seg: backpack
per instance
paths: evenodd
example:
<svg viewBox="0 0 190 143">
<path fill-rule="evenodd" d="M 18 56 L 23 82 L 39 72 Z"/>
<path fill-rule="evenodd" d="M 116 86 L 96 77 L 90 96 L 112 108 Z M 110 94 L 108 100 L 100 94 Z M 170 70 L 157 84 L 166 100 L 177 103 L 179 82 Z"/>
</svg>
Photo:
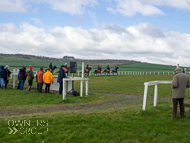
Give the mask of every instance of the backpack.
<svg viewBox="0 0 190 143">
<path fill-rule="evenodd" d="M 75 96 L 79 96 L 79 93 L 77 91 L 73 90 L 72 91 L 72 95 Z"/>
</svg>

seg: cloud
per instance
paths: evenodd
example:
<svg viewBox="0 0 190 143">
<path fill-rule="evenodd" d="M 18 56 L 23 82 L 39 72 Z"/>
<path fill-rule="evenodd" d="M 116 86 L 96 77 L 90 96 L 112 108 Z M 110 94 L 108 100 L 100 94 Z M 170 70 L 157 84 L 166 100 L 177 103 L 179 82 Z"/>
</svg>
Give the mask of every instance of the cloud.
<svg viewBox="0 0 190 143">
<path fill-rule="evenodd" d="M 34 8 L 34 5 L 47 4 L 49 4 L 50 8 L 56 11 L 59 11 L 75 15 L 81 15 L 85 13 L 87 9 L 86 7 L 91 6 L 98 5 L 98 4 L 97 0 L 37 0 L 39 1 L 31 0 L 1 0 L 0 3 L 0 11 L 5 12 L 21 12 L 25 13 L 29 8 L 33 9 L 33 11 L 35 14 L 37 10 L 35 6 Z M 90 16 L 94 17 L 95 15 L 95 14 L 91 12 L 92 13 L 87 12 L 91 15 Z"/>
<path fill-rule="evenodd" d="M 28 23 L 22 23 L 20 26 L 21 31 L 18 31 L 14 24 L 9 23 L 7 24 L 1 24 L 2 28 L 0 31 L 0 50 L 6 53 L 17 53 L 39 55 L 61 58 L 65 55 L 75 56 L 75 58 L 86 59 L 124 59 L 155 63 L 166 64 L 173 65 L 178 63 L 181 65 L 189 65 L 189 59 L 190 51 L 189 47 L 190 43 L 190 34 L 180 33 L 176 31 L 172 31 L 164 32 L 158 28 L 148 23 L 140 23 L 140 24 L 128 27 L 123 27 L 119 25 L 115 24 L 104 25 L 105 29 L 101 30 L 95 29 L 91 29 L 87 30 L 80 27 L 72 27 L 68 26 L 64 27 L 56 27 L 52 28 L 47 32 L 42 28 L 36 27 Z"/>
<path fill-rule="evenodd" d="M 9 24 L 4 23 L 2 24 L 0 24 L 0 33 L 5 33 L 3 32 L 8 33 L 19 33 L 19 31 L 16 26 L 17 25 L 15 25 L 12 23 L 7 23 Z"/>
<path fill-rule="evenodd" d="M 1 0 L 0 3 L 0 11 L 5 12 L 21 12 L 25 13 L 29 7 L 29 5 L 24 1 L 26 0 Z"/>
<path fill-rule="evenodd" d="M 183 9 L 190 10 L 190 1 L 184 0 L 180 0 L 180 3 L 179 0 L 112 0 L 111 2 L 115 1 L 117 3 L 116 6 L 111 7 L 107 7 L 107 10 L 111 12 L 117 14 L 115 13 L 120 13 L 126 16 L 133 16 L 139 13 L 145 16 L 150 15 L 160 15 L 165 14 L 165 12 L 158 8 L 161 6 L 166 6 L 175 8 L 179 9 Z"/>
<path fill-rule="evenodd" d="M 42 24 L 41 20 L 37 18 L 33 17 L 35 18 L 30 18 L 30 20 L 37 24 Z"/>
<path fill-rule="evenodd" d="M 163 14 L 165 13 L 163 12 L 159 9 L 153 5 L 148 4 L 144 3 L 143 3 L 139 0 L 115 0 L 119 2 L 118 3 L 115 8 L 112 8 L 108 7 L 107 10 L 112 12 L 115 13 L 120 13 L 126 16 L 133 16 L 137 14 L 137 13 L 141 13 L 141 14 L 146 16 L 146 15 Z"/>
<path fill-rule="evenodd" d="M 107 30 L 111 31 L 115 33 L 126 33 L 127 31 L 128 30 L 124 27 L 120 25 L 113 23 L 111 24 L 106 24 L 108 25 L 102 24 L 102 27 Z"/>
<path fill-rule="evenodd" d="M 98 4 L 99 3 L 95 0 L 68 0 L 70 1 L 66 0 L 45 0 L 45 2 L 49 3 L 51 8 L 54 10 L 59 11 L 60 11 L 71 14 L 81 15 L 85 13 L 86 7 L 87 6 L 93 6 Z"/>
</svg>

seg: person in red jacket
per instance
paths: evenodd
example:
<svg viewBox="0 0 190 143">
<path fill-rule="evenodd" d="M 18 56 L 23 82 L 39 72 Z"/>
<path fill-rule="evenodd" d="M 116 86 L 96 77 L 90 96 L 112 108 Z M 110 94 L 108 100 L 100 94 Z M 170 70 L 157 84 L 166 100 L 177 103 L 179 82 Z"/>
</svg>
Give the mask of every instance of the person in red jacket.
<svg viewBox="0 0 190 143">
<path fill-rule="evenodd" d="M 43 71 L 43 67 L 40 67 L 40 69 L 38 73 L 37 74 L 37 89 L 38 93 L 41 93 L 43 85 L 43 76 L 44 72 Z"/>
</svg>

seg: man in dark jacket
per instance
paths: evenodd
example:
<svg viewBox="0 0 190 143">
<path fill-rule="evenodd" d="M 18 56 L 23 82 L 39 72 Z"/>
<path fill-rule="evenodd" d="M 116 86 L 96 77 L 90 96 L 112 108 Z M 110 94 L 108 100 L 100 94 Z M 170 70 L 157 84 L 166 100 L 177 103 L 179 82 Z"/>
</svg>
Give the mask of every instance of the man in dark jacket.
<svg viewBox="0 0 190 143">
<path fill-rule="evenodd" d="M 1 89 L 3 89 L 4 83 L 4 81 L 6 77 L 5 73 L 4 66 L 1 65 L 0 68 L 0 83 Z"/>
<path fill-rule="evenodd" d="M 19 78 L 20 84 L 19 89 L 22 90 L 23 90 L 25 81 L 26 79 L 26 74 L 25 76 L 26 72 L 26 67 L 22 67 L 19 71 Z"/>
<path fill-rule="evenodd" d="M 62 65 L 59 70 L 59 72 L 57 82 L 60 84 L 59 89 L 59 94 L 62 94 L 63 88 L 63 82 L 62 78 L 66 78 L 66 75 L 64 69 L 64 65 Z"/>
<path fill-rule="evenodd" d="M 172 119 L 176 119 L 177 109 L 178 102 L 179 102 L 180 108 L 180 115 L 183 119 L 185 117 L 184 102 L 185 95 L 186 91 L 186 88 L 190 87 L 190 81 L 188 75 L 186 75 L 186 74 L 182 72 L 181 68 L 178 68 L 174 70 L 175 74 L 172 81 L 172 94 L 173 106 Z"/>
</svg>

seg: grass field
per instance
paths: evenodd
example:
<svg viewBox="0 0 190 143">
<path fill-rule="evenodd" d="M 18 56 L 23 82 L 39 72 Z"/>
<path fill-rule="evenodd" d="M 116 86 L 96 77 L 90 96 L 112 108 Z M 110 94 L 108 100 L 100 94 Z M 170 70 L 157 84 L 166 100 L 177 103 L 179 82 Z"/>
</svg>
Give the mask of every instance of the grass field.
<svg viewBox="0 0 190 143">
<path fill-rule="evenodd" d="M 186 143 L 190 142 L 190 137 L 188 131 L 190 115 L 189 111 L 184 112 L 186 116 L 183 120 L 179 115 L 179 110 L 178 112 L 176 120 L 171 120 L 172 106 L 171 100 L 165 100 L 159 101 L 157 107 L 153 107 L 153 99 L 151 98 L 147 100 L 147 110 L 142 112 L 142 99 L 144 87 L 143 83 L 148 81 L 159 80 L 172 80 L 172 75 L 160 75 L 136 76 L 113 76 L 89 77 L 89 96 L 77 97 L 72 97 L 71 95 L 67 95 L 67 100 L 63 101 L 62 96 L 54 93 L 45 94 L 44 92 L 40 94 L 36 92 L 36 88 L 35 81 L 31 92 L 25 90 L 21 91 L 16 89 L 12 89 L 10 84 L 8 90 L 0 90 L 0 142 L 5 143 L 29 143 L 53 142 L 57 143 L 64 142 L 68 143 L 75 142 L 83 143 L 96 142 L 119 143 L 117 142 L 141 143 L 148 142 L 165 143 L 177 143 L 181 142 Z M 171 85 L 158 85 L 158 96 L 164 99 L 170 99 Z M 185 103 L 186 107 L 190 107 L 190 90 L 187 89 Z M 148 97 L 154 97 L 153 96 L 153 86 L 149 87 Z M 75 90 L 79 90 L 79 82 L 75 82 Z"/>
</svg>

